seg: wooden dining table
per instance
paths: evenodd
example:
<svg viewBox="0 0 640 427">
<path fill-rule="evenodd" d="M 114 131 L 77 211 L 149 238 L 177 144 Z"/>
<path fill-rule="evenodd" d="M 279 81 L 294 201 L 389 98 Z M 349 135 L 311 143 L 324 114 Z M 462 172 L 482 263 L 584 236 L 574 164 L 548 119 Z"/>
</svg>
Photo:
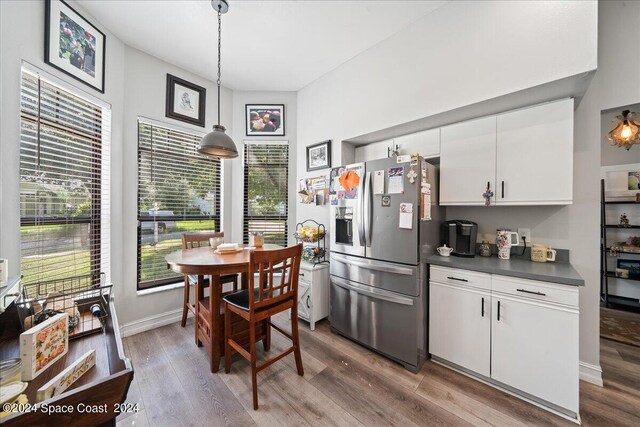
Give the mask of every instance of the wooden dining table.
<svg viewBox="0 0 640 427">
<path fill-rule="evenodd" d="M 196 345 L 206 347 L 210 357 L 211 372 L 218 372 L 220 360 L 224 354 L 224 312 L 222 302 L 222 287 L 220 283 L 220 276 L 230 274 L 241 274 L 241 289 L 248 289 L 248 274 L 251 251 L 265 251 L 279 249 L 283 246 L 267 244 L 260 248 L 250 248 L 245 245 L 240 245 L 242 251 L 226 254 L 219 254 L 209 246 L 179 250 L 168 254 L 165 258 L 168 268 L 178 273 L 196 275 L 197 279 L 195 297 L 195 337 Z M 239 318 L 232 320 L 232 335 L 243 345 L 249 343 L 248 324 Z M 257 331 L 257 341 L 262 340 L 265 350 L 269 351 L 270 343 L 270 333 L 265 321 Z M 204 297 L 205 283 L 205 276 L 210 276 L 209 297 Z"/>
</svg>

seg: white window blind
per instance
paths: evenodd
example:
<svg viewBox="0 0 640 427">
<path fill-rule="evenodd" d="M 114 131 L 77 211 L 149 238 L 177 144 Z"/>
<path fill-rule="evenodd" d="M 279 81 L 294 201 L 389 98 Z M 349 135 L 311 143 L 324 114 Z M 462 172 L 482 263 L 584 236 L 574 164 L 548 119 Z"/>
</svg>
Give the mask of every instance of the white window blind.
<svg viewBox="0 0 640 427">
<path fill-rule="evenodd" d="M 106 282 L 110 284 L 110 191 L 109 187 L 110 165 L 110 130 L 111 112 L 108 107 L 98 105 L 78 95 L 60 87 L 34 72 L 23 68 L 21 82 L 20 183 L 21 265 L 24 286 L 28 293 L 30 285 L 48 283 L 55 290 L 55 284 L 71 279 L 89 286 L 99 284 L 101 273 L 105 275 Z"/>
<path fill-rule="evenodd" d="M 263 232 L 265 243 L 277 244 L 287 246 L 288 190 L 288 170 L 289 152 L 287 143 L 278 143 L 262 141 L 245 141 L 244 150 L 244 206 L 243 235 L 244 243 L 248 243 L 248 237 L 251 232 Z"/>
<path fill-rule="evenodd" d="M 202 135 L 159 125 L 140 119 L 138 126 L 138 288 L 143 289 L 175 282 L 182 276 L 168 269 L 165 259 L 166 254 L 182 248 L 182 233 L 192 231 L 220 231 L 221 167 L 220 160 L 202 156 L 196 150 Z"/>
</svg>

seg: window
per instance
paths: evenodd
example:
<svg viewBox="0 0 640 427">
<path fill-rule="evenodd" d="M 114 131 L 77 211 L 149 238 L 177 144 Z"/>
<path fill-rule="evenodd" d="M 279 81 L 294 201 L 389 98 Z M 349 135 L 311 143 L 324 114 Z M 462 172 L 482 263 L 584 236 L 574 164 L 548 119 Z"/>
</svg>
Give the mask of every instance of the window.
<svg viewBox="0 0 640 427">
<path fill-rule="evenodd" d="M 220 231 L 220 223 L 221 161 L 198 154 L 196 150 L 202 135 L 174 129 L 139 119 L 138 126 L 138 279 L 138 290 L 176 282 L 183 276 L 168 269 L 165 259 L 166 254 L 182 248 L 182 232 L 203 230 Z"/>
<path fill-rule="evenodd" d="M 109 237 L 110 110 L 99 101 L 93 102 L 56 84 L 28 68 L 23 68 L 21 82 L 20 157 L 20 203 L 21 267 L 25 289 L 29 295 L 31 285 L 46 283 L 53 287 L 69 279 L 91 286 L 99 283 L 101 272 L 110 284 Z"/>
<path fill-rule="evenodd" d="M 288 188 L 288 144 L 284 142 L 252 142 L 246 141 L 244 148 L 244 209 L 243 232 L 244 244 L 248 243 L 249 233 L 259 231 L 264 233 L 264 242 L 287 246 Z"/>
</svg>

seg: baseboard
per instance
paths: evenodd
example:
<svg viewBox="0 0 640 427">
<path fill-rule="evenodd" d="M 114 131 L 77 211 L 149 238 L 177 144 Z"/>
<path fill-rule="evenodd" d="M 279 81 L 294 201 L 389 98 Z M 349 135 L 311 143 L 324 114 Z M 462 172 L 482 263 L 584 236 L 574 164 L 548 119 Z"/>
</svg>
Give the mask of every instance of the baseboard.
<svg viewBox="0 0 640 427">
<path fill-rule="evenodd" d="M 588 382 L 594 384 L 603 388 L 602 370 L 599 365 L 594 365 L 583 362 L 579 362 L 579 376 L 580 380 Z"/>
<path fill-rule="evenodd" d="M 182 316 L 182 308 L 174 310 L 140 319 L 120 326 L 121 337 L 126 337 L 130 336 L 166 325 L 180 321 Z M 190 317 L 192 313 L 188 313 Z"/>
</svg>

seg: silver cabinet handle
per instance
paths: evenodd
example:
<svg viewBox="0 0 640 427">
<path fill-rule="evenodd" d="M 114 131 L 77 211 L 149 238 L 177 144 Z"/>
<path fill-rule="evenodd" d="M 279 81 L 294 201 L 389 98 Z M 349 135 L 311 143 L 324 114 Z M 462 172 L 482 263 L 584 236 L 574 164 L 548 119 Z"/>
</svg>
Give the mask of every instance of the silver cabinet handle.
<svg viewBox="0 0 640 427">
<path fill-rule="evenodd" d="M 365 176 L 365 187 L 364 196 L 365 214 L 364 212 L 365 220 L 364 227 L 366 247 L 371 247 L 371 217 L 372 213 L 371 204 L 372 191 L 371 186 L 371 172 L 367 172 Z"/>
<path fill-rule="evenodd" d="M 359 294 L 368 296 L 375 299 L 383 300 L 399 304 L 408 305 L 414 305 L 413 299 L 399 296 L 390 292 L 380 290 L 364 289 L 362 285 L 351 283 L 333 276 L 331 278 L 331 283 L 344 289 L 353 291 Z"/>
<path fill-rule="evenodd" d="M 413 270 L 409 268 L 397 267 L 391 266 L 370 264 L 352 259 L 348 259 L 338 255 L 332 255 L 331 259 L 347 265 L 351 265 L 361 267 L 372 270 L 387 272 L 404 275 L 413 275 Z"/>
</svg>

